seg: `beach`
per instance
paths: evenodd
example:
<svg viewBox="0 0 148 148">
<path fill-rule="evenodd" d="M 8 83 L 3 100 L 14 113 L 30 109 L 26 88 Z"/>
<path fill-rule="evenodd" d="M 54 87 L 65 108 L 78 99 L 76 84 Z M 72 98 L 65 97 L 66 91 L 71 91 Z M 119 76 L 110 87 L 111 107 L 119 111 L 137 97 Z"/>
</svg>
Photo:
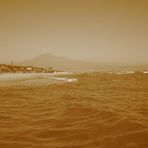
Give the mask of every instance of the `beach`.
<svg viewBox="0 0 148 148">
<path fill-rule="evenodd" d="M 0 81 L 0 147 L 3 148 L 148 148 L 148 98 L 148 74 L 122 74 L 122 75 L 111 73 L 82 73 L 84 74 L 68 75 L 61 75 L 56 77 L 59 79 L 50 79 L 49 76 L 40 74 L 31 76 L 26 75 L 25 78 L 13 81 L 7 81 L 7 86 L 5 82 Z M 78 80 L 77 81 L 68 83 L 59 78 L 66 78 Z"/>
</svg>

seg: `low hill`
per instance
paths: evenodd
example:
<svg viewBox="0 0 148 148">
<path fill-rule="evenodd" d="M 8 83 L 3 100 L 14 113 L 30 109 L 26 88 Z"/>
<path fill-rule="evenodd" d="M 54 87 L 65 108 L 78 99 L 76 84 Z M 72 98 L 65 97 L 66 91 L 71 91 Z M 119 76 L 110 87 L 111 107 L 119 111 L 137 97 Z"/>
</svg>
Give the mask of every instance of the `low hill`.
<svg viewBox="0 0 148 148">
<path fill-rule="evenodd" d="M 52 67 L 59 70 L 68 71 L 77 71 L 75 72 L 79 71 L 83 72 L 84 71 L 94 71 L 98 69 L 100 67 L 96 64 L 90 63 L 77 60 L 75 60 L 63 57 L 56 56 L 48 53 L 46 54 L 44 54 L 29 60 L 20 62 L 17 64 L 22 65 L 28 65 L 44 67 Z"/>
<path fill-rule="evenodd" d="M 118 66 L 117 67 L 118 63 L 116 65 L 106 64 L 101 64 L 103 65 L 92 63 L 86 62 L 78 60 L 71 59 L 63 57 L 57 56 L 47 53 L 33 58 L 29 60 L 23 61 L 16 63 L 19 65 L 29 65 L 34 66 L 47 68 L 52 67 L 57 70 L 65 71 L 80 72 L 85 72 L 102 71 L 107 71 L 109 70 L 114 71 L 131 70 L 148 70 L 148 65 L 134 65 L 128 66 L 122 65 Z"/>
</svg>

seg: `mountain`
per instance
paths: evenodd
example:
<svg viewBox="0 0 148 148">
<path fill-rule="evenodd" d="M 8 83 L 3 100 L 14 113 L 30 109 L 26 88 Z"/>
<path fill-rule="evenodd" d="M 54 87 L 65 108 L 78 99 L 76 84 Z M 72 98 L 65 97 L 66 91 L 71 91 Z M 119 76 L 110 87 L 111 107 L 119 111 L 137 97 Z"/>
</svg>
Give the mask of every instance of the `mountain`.
<svg viewBox="0 0 148 148">
<path fill-rule="evenodd" d="M 94 63 L 85 62 L 77 60 L 75 60 L 63 57 L 56 56 L 48 53 L 38 56 L 26 61 L 19 62 L 16 64 L 23 65 L 27 65 L 38 66 L 47 68 L 49 67 L 53 67 L 55 69 L 66 71 L 82 72 L 87 71 L 94 71 L 98 69 L 99 69 L 99 65 L 98 65 Z"/>
</svg>

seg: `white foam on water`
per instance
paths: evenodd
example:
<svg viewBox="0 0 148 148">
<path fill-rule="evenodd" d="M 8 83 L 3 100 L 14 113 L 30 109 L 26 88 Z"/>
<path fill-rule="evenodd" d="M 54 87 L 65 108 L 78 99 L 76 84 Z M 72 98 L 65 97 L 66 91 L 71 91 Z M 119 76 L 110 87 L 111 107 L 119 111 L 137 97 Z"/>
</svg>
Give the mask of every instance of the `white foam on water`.
<svg viewBox="0 0 148 148">
<path fill-rule="evenodd" d="M 54 83 L 60 82 L 64 82 L 68 83 L 77 82 L 78 80 L 74 78 L 61 78 L 57 76 L 60 75 L 66 75 L 64 74 L 68 75 L 70 73 L 64 73 L 58 72 L 56 73 L 10 73 L 0 74 L 0 84 L 1 86 L 12 85 L 30 85 L 28 86 L 35 85 L 48 85 Z M 14 82 L 12 83 L 9 82 Z"/>
<path fill-rule="evenodd" d="M 147 74 L 148 74 L 148 71 L 145 71 L 142 73 Z"/>
<path fill-rule="evenodd" d="M 67 82 L 77 82 L 78 80 L 74 78 L 65 78 L 53 77 L 54 80 L 62 81 Z"/>
<path fill-rule="evenodd" d="M 119 75 L 126 74 L 135 74 L 135 71 L 123 71 L 119 72 L 114 72 Z"/>
<path fill-rule="evenodd" d="M 36 77 L 34 78 L 38 77 L 41 77 L 41 74 L 33 73 L 13 73 L 15 74 L 11 73 L 8 73 L 4 74 L 0 74 L 0 81 L 8 81 L 19 80 L 24 79 L 33 78 Z"/>
<path fill-rule="evenodd" d="M 0 74 L 0 81 L 10 81 L 21 80 L 28 79 L 39 78 L 43 79 L 41 78 L 46 78 L 47 80 L 47 78 L 51 79 L 52 77 L 52 80 L 54 76 L 63 75 L 67 74 L 66 75 L 70 74 L 72 73 L 64 72 L 57 72 L 55 73 L 6 73 Z M 64 78 L 66 79 L 61 79 L 63 81 L 73 81 L 68 79 L 69 78 Z M 60 77 L 59 79 L 60 81 Z"/>
</svg>

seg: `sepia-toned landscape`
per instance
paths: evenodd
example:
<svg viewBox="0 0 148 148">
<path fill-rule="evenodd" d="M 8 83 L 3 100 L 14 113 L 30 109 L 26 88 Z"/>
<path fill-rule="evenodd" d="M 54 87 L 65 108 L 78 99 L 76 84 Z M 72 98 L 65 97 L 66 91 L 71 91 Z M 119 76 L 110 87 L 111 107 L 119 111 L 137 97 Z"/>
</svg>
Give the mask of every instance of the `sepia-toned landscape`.
<svg viewBox="0 0 148 148">
<path fill-rule="evenodd" d="M 0 148 L 148 148 L 148 2 L 145 0 L 0 0 Z"/>
</svg>

